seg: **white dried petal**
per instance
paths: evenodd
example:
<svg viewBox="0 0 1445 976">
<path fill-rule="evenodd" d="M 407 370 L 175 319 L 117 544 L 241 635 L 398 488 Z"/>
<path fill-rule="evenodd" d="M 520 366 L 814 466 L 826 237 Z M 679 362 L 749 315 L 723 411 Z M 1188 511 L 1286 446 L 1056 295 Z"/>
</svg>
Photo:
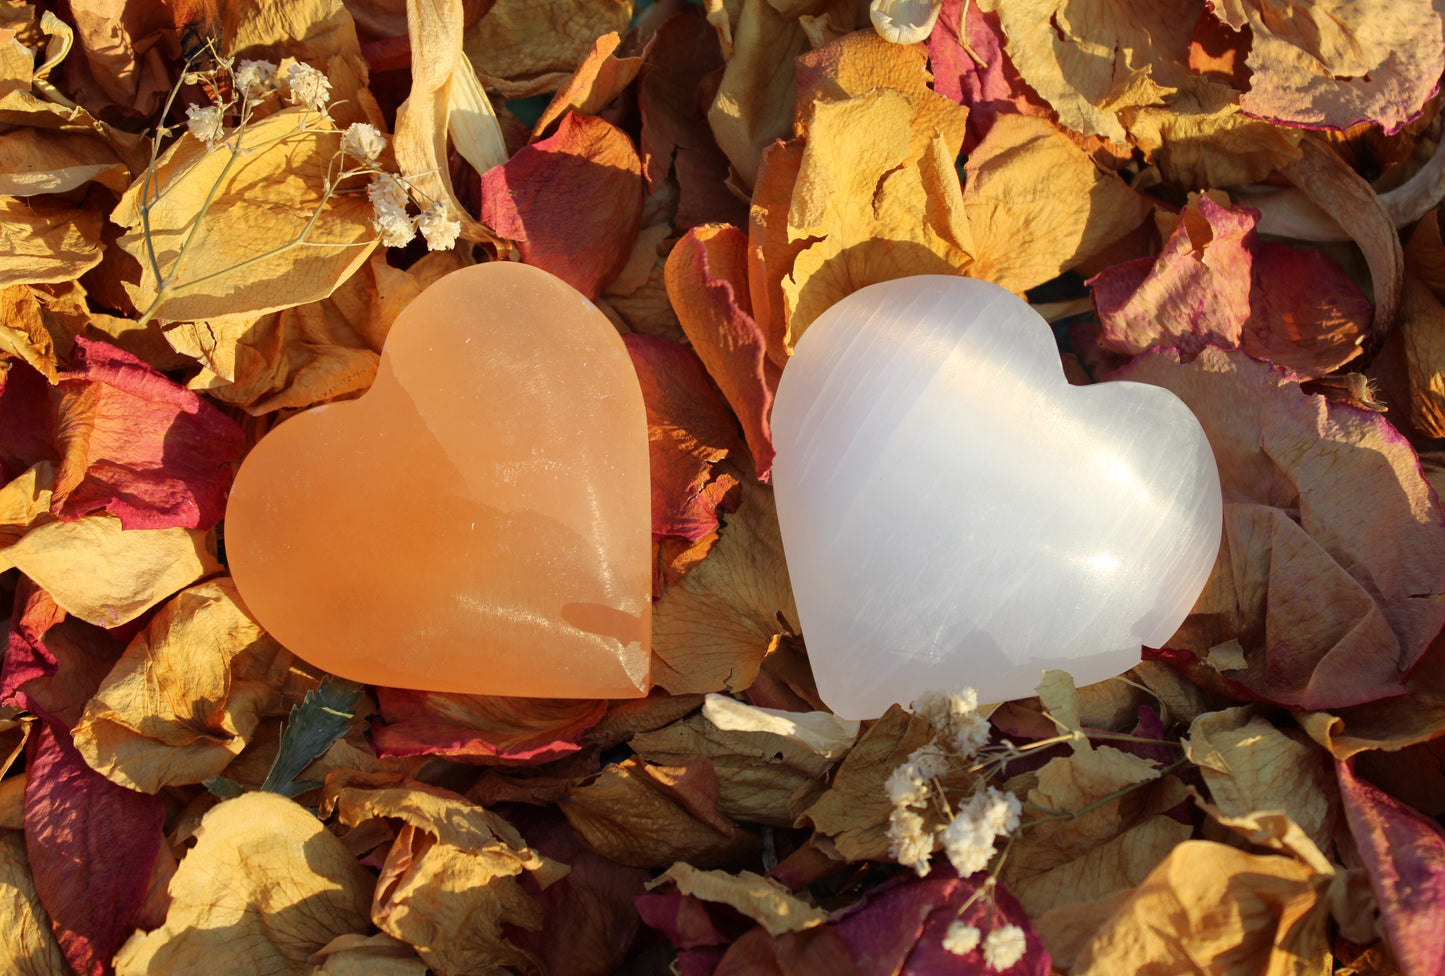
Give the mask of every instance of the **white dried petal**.
<svg viewBox="0 0 1445 976">
<path fill-rule="evenodd" d="M 872 0 L 869 7 L 870 18 L 877 33 L 886 40 L 900 44 L 914 44 L 926 41 L 934 26 L 941 11 L 942 0 Z"/>
</svg>

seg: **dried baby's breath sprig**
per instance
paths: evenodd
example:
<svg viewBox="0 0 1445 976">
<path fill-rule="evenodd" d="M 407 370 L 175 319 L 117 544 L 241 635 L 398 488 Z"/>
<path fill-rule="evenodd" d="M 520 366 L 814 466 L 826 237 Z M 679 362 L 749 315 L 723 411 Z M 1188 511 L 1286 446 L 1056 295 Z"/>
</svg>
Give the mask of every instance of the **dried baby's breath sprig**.
<svg viewBox="0 0 1445 976">
<path fill-rule="evenodd" d="M 279 83 L 277 64 L 263 60 L 242 60 L 233 75 L 233 84 L 235 90 L 245 102 L 258 102 L 277 91 Z"/>
<path fill-rule="evenodd" d="M 444 204 L 440 201 L 435 201 L 418 217 L 417 226 L 430 250 L 447 250 L 453 247 L 460 234 L 461 226 L 459 221 L 452 219 Z"/>
<path fill-rule="evenodd" d="M 342 137 L 341 150 L 346 154 L 359 160 L 370 167 L 377 164 L 380 156 L 386 147 L 386 139 L 380 131 L 370 124 L 357 122 L 349 125 Z"/>
<path fill-rule="evenodd" d="M 986 965 L 996 971 L 1004 971 L 1016 964 L 1023 956 L 1026 950 L 1026 936 L 1020 927 L 1013 925 L 1006 925 L 994 929 L 983 939 L 983 951 Z"/>
<path fill-rule="evenodd" d="M 992 743 L 992 726 L 978 709 L 977 695 L 972 688 L 955 693 L 927 692 L 913 702 L 913 713 L 929 723 L 933 735 L 892 772 L 883 785 L 891 805 L 888 832 L 890 858 L 924 876 L 930 871 L 932 855 L 940 848 L 961 878 L 988 872 L 962 906 L 943 939 L 944 949 L 963 956 L 982 948 L 985 965 L 998 972 L 1012 967 L 1026 951 L 1025 933 L 1015 925 L 1002 925 L 989 931 L 963 921 L 964 912 L 980 901 L 993 907 L 998 875 L 1019 828 L 1025 805 L 1018 796 L 987 782 L 1001 774 L 1009 762 L 1039 750 L 1082 739 L 1085 733 L 1059 723 L 1060 735 L 1020 745 L 1005 739 Z M 1082 816 L 1099 804 L 1071 812 L 1034 809 L 1034 821 Z M 1088 736 L 1158 745 L 1160 741 L 1122 734 L 1090 732 Z M 1139 783 L 1099 802 L 1114 800 Z"/>
<path fill-rule="evenodd" d="M 284 79 L 287 99 L 291 104 L 304 106 L 310 111 L 323 113 L 330 99 L 331 82 L 323 72 L 306 63 L 297 61 L 287 67 Z"/>
</svg>

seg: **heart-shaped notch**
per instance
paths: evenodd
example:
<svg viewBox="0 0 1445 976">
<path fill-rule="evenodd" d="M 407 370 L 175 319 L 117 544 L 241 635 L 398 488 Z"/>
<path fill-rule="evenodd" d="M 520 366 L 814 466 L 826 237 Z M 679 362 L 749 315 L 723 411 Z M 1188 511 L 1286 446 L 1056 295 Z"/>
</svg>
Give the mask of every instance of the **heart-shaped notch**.
<svg viewBox="0 0 1445 976">
<path fill-rule="evenodd" d="M 1129 382 L 1069 386 L 1049 326 L 1024 302 L 999 286 L 962 277 L 918 276 L 867 286 L 832 307 L 808 326 L 783 374 L 770 419 L 777 454 L 773 474 L 783 544 L 807 646 L 821 698 L 842 717 L 867 720 L 928 690 L 951 692 L 972 686 L 985 702 L 1031 696 L 1045 669 L 1066 669 L 1080 685 L 1117 675 L 1140 661 L 1140 646 L 1159 646 L 1177 630 L 1202 589 L 1218 552 L 1223 505 L 1215 459 L 1202 428 L 1187 407 L 1167 390 Z"/>
<path fill-rule="evenodd" d="M 271 431 L 246 458 L 232 488 L 225 528 L 228 563 L 247 608 L 284 646 L 325 670 L 364 683 L 447 692 L 548 697 L 634 697 L 647 693 L 650 645 L 650 496 L 646 416 L 638 379 L 620 336 L 602 313 L 574 289 L 540 269 L 498 261 L 459 270 L 433 283 L 398 316 L 387 338 L 375 383 L 360 399 L 308 410 Z"/>
</svg>

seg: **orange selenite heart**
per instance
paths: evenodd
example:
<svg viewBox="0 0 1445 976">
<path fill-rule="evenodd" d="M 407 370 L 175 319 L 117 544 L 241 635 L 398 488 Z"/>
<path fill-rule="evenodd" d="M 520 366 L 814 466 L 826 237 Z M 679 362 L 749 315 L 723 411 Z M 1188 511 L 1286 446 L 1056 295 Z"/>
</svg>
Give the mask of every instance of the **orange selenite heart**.
<svg viewBox="0 0 1445 976">
<path fill-rule="evenodd" d="M 372 389 L 355 401 L 317 407 L 276 427 L 246 457 L 232 489 L 224 528 L 228 563 L 248 609 L 280 643 L 318 667 L 358 682 L 435 691 L 545 697 L 635 697 L 647 692 L 650 644 L 650 498 L 647 426 L 640 386 L 621 338 L 606 317 L 571 287 L 541 270 L 500 261 L 467 268 L 438 280 L 408 305 L 391 328 Z"/>
</svg>

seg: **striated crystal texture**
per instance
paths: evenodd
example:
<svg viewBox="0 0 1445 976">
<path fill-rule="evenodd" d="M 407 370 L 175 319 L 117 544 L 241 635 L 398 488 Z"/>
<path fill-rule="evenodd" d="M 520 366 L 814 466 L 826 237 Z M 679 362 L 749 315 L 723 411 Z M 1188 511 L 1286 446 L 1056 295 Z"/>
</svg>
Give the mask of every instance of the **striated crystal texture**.
<svg viewBox="0 0 1445 976">
<path fill-rule="evenodd" d="M 549 697 L 634 697 L 647 692 L 650 643 L 650 502 L 647 427 L 640 387 L 623 342 L 605 316 L 570 286 L 534 267 L 500 262 L 466 268 L 435 282 L 406 307 L 389 332 L 375 384 L 358 400 L 315 408 L 277 426 L 246 458 L 233 487 L 224 528 L 229 565 L 247 607 L 280 642 L 316 666 L 360 682 L 437 691 Z"/>
<path fill-rule="evenodd" d="M 810 324 L 783 374 L 771 417 L 777 455 L 773 478 L 786 559 L 820 696 L 843 718 L 870 719 L 930 688 L 950 692 L 972 685 L 984 702 L 1031 696 L 1045 669 L 1068 670 L 1080 686 L 1119 674 L 1140 660 L 1140 646 L 1158 646 L 1174 633 L 1201 591 L 1217 554 L 1223 518 L 1220 485 L 1211 446 L 1192 412 L 1168 390 L 1123 381 L 1076 388 L 1066 382 L 1050 327 L 1018 297 L 995 285 L 962 277 L 919 276 L 869 286 L 844 299 Z"/>
</svg>

